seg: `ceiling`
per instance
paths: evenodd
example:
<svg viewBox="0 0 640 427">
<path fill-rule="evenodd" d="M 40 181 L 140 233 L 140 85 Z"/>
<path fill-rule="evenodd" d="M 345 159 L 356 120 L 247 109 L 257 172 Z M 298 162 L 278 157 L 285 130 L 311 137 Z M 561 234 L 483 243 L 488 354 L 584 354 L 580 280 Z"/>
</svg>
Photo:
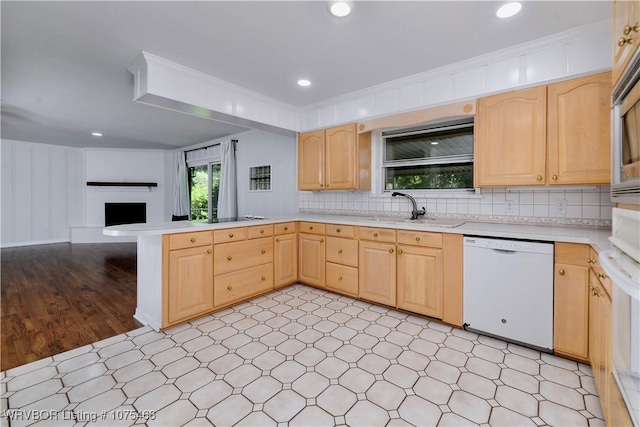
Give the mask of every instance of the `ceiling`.
<svg viewBox="0 0 640 427">
<path fill-rule="evenodd" d="M 143 50 L 297 107 L 307 106 L 333 97 L 422 72 L 589 23 L 611 19 L 610 1 L 525 1 L 521 14 L 507 20 L 498 20 L 493 14 L 502 1 L 356 1 L 349 17 L 338 19 L 329 14 L 327 1 L 231 1 L 109 1 L 105 2 L 1 1 L 1 66 L 2 138 L 26 141 L 84 147 L 145 148 L 173 148 L 190 145 L 240 132 L 245 128 L 133 102 L 133 76 L 124 68 Z M 308 78 L 313 84 L 303 89 L 295 84 L 299 78 Z M 105 134 L 100 138 L 89 135 L 95 130 Z"/>
</svg>

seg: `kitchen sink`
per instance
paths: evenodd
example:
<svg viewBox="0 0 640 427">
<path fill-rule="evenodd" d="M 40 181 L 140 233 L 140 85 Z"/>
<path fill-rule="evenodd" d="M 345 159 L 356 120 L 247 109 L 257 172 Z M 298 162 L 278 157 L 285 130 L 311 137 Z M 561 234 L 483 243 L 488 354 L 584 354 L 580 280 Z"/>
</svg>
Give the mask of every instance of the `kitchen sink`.
<svg viewBox="0 0 640 427">
<path fill-rule="evenodd" d="M 447 219 L 425 218 L 421 218 L 416 220 L 412 220 L 408 218 L 390 217 L 384 216 L 378 217 L 366 217 L 360 218 L 366 221 L 371 221 L 384 223 L 399 224 L 415 224 L 440 227 L 453 228 L 458 226 L 464 224 L 465 221 L 456 219 Z"/>
</svg>

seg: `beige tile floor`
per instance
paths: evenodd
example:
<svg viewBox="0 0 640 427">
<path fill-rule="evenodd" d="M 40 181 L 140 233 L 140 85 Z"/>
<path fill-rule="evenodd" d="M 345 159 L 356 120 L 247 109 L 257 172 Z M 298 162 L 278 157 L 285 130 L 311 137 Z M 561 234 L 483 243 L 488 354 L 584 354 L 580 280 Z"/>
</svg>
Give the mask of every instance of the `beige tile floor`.
<svg viewBox="0 0 640 427">
<path fill-rule="evenodd" d="M 604 425 L 591 372 L 588 366 L 407 314 L 297 284 L 161 333 L 144 328 L 1 373 L 2 425 L 111 425 L 322 426 L 340 425 L 359 426 L 410 425 L 573 426 Z"/>
</svg>

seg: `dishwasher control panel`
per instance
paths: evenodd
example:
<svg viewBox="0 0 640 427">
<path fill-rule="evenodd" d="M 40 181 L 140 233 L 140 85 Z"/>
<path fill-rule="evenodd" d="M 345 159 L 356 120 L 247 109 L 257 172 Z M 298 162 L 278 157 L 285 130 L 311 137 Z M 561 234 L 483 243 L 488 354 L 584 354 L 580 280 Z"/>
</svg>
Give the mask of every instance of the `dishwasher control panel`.
<svg viewBox="0 0 640 427">
<path fill-rule="evenodd" d="M 488 238 L 474 237 L 464 236 L 464 246 L 478 247 L 482 248 L 516 252 L 528 252 L 553 254 L 553 244 L 514 240 L 503 240 Z"/>
</svg>

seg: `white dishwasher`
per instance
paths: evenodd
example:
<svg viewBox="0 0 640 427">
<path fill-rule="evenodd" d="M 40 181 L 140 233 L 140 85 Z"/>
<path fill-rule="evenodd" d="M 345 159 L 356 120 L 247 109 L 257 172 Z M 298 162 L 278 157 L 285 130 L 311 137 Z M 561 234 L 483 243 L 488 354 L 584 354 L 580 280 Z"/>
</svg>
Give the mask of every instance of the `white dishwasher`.
<svg viewBox="0 0 640 427">
<path fill-rule="evenodd" d="M 548 351 L 553 349 L 553 266 L 554 260 L 553 243 L 543 243 L 526 241 L 494 239 L 464 236 L 464 277 L 463 310 L 464 322 L 467 329 Z"/>
</svg>

